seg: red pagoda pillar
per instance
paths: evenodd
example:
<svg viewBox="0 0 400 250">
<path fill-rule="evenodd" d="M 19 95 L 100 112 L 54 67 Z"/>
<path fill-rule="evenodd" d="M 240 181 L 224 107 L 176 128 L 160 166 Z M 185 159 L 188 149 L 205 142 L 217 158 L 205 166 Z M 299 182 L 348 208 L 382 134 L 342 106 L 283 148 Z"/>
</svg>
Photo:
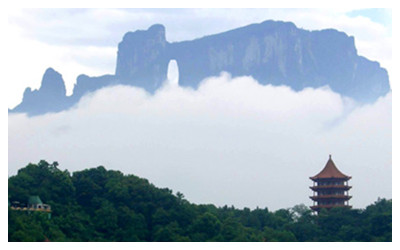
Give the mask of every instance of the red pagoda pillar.
<svg viewBox="0 0 400 250">
<path fill-rule="evenodd" d="M 329 209 L 333 207 L 346 207 L 351 208 L 348 202 L 351 197 L 348 192 L 351 187 L 352 186 L 348 186 L 348 181 L 351 177 L 344 174 L 338 170 L 329 154 L 329 159 L 324 168 L 321 172 L 314 176 L 309 178 L 313 181 L 313 186 L 309 188 L 313 189 L 313 196 L 310 196 L 314 203 L 310 208 L 315 211 L 318 212 L 323 208 Z"/>
</svg>

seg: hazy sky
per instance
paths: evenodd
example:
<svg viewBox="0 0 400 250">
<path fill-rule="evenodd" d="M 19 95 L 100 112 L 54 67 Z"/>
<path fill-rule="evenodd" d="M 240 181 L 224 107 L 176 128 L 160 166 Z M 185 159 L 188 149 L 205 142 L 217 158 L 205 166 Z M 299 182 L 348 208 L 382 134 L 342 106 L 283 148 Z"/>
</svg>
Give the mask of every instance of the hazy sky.
<svg viewBox="0 0 400 250">
<path fill-rule="evenodd" d="M 60 162 L 60 167 L 73 171 L 100 165 L 140 176 L 160 187 L 167 187 L 183 193 L 190 202 L 254 208 L 258 206 L 273 209 L 290 207 L 302 203 L 311 205 L 309 186 L 313 183 L 307 178 L 318 173 L 324 166 L 330 153 L 341 172 L 352 176 L 351 204 L 356 207 L 364 207 L 374 202 L 379 197 L 392 198 L 392 97 L 391 93 L 370 105 L 360 105 L 333 92 L 327 87 L 296 92 L 286 87 L 262 86 L 250 77 L 231 78 L 226 72 L 217 77 L 205 79 L 198 90 L 185 89 L 167 82 L 153 97 L 138 88 L 120 86 L 104 89 L 85 97 L 73 110 L 30 118 L 22 114 L 8 115 L 8 173 L 13 174 L 29 162 L 37 162 L 41 159 Z M 168 41 L 187 40 L 270 19 L 292 21 L 299 27 L 307 29 L 335 28 L 354 36 L 359 54 L 378 61 L 391 72 L 392 35 L 391 26 L 391 12 L 387 10 L 321 9 L 113 9 L 19 9 L 11 11 L 9 16 L 10 54 L 7 103 L 10 108 L 19 103 L 26 87 L 38 88 L 45 69 L 51 66 L 62 74 L 70 94 L 78 74 L 99 75 L 114 72 L 118 42 L 127 31 L 146 28 L 155 23 L 165 24 Z"/>
</svg>

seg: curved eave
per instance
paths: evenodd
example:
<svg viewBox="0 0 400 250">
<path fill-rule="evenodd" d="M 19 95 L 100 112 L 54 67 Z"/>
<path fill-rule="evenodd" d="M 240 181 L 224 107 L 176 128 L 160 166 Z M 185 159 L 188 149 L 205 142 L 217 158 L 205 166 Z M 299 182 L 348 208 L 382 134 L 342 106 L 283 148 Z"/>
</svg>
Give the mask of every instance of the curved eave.
<svg viewBox="0 0 400 250">
<path fill-rule="evenodd" d="M 351 176 L 339 177 L 332 176 L 330 177 L 323 177 L 323 178 L 316 176 L 312 177 L 309 177 L 310 179 L 314 181 L 323 180 L 346 180 L 346 181 L 351 179 L 352 178 Z"/>
<path fill-rule="evenodd" d="M 324 179 L 338 179 L 347 180 L 351 178 L 351 177 L 346 175 L 339 170 L 336 166 L 331 157 L 331 155 L 329 155 L 329 159 L 324 168 L 316 175 L 312 177 L 309 177 L 313 180 Z"/>
</svg>

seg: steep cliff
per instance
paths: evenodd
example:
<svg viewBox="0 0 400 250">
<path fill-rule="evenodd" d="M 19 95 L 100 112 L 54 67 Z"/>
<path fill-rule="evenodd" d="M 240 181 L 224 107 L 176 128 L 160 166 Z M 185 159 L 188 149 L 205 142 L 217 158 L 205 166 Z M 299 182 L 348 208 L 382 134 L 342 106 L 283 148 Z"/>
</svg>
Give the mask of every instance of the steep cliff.
<svg viewBox="0 0 400 250">
<path fill-rule="evenodd" d="M 288 22 L 266 21 L 259 24 L 255 24 L 218 34 L 189 41 L 169 43 L 165 40 L 165 28 L 160 25 L 154 25 L 146 31 L 127 32 L 119 46 L 117 62 L 116 76 L 122 83 L 143 87 L 150 92 L 154 92 L 166 78 L 168 61 L 175 59 L 179 66 L 180 86 L 190 86 L 196 88 L 201 80 L 209 76 L 219 75 L 221 71 L 227 71 L 233 76 L 250 75 L 263 84 L 287 85 L 296 90 L 300 90 L 306 87 L 316 87 L 329 85 L 334 91 L 362 102 L 370 102 L 387 93 L 390 89 L 387 71 L 376 62 L 370 61 L 358 55 L 353 38 L 342 32 L 332 29 L 317 31 L 309 31 L 297 28 L 293 23 Z"/>
<path fill-rule="evenodd" d="M 263 84 L 286 85 L 295 90 L 300 90 L 306 87 L 317 87 L 328 85 L 333 91 L 352 98 L 360 102 L 372 102 L 381 96 L 386 94 L 390 89 L 387 71 L 377 63 L 358 55 L 353 38 L 342 32 L 332 29 L 316 31 L 309 31 L 297 28 L 293 23 L 277 21 L 266 21 L 259 24 L 254 24 L 225 32 L 189 41 L 169 43 L 166 39 L 164 26 L 157 24 L 152 26 L 147 30 L 141 30 L 126 33 L 118 46 L 118 51 L 115 75 L 109 75 L 97 77 L 79 76 L 71 97 L 66 97 L 64 84 L 60 75 L 50 68 L 43 78 L 42 87 L 38 90 L 33 91 L 26 89 L 22 103 L 9 112 L 26 112 L 31 115 L 60 111 L 73 105 L 85 94 L 113 84 L 121 84 L 141 87 L 153 94 L 167 78 L 168 64 L 170 60 L 176 60 L 179 67 L 179 85 L 196 88 L 202 79 L 211 76 L 219 75 L 222 70 L 228 72 L 233 76 L 250 75 Z"/>
<path fill-rule="evenodd" d="M 116 76 L 122 84 L 136 85 L 142 87 L 151 92 L 154 92 L 166 79 L 169 60 L 166 56 L 167 42 L 165 36 L 165 28 L 161 25 L 153 25 L 146 31 L 139 30 L 134 32 L 129 32 L 124 35 L 123 39 L 118 46 L 118 53 L 116 69 Z"/>
</svg>

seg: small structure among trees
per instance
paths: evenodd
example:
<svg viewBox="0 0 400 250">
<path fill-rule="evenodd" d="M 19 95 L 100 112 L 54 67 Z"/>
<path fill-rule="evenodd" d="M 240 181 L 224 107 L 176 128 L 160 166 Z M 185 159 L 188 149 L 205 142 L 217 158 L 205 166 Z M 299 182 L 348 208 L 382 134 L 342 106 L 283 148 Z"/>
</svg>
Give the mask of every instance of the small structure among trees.
<svg viewBox="0 0 400 250">
<path fill-rule="evenodd" d="M 28 210 L 41 211 L 47 212 L 51 212 L 51 206 L 47 204 L 44 204 L 41 200 L 39 196 L 30 196 L 28 200 Z"/>
<path fill-rule="evenodd" d="M 9 202 L 9 205 L 12 210 L 30 211 L 51 212 L 51 206 L 42 202 L 39 196 L 29 196 L 28 202 L 26 206 L 17 201 Z"/>
<path fill-rule="evenodd" d="M 351 187 L 348 185 L 348 181 L 351 177 L 344 174 L 336 167 L 330 155 L 329 154 L 329 159 L 324 168 L 321 172 L 314 176 L 309 178 L 313 181 L 313 186 L 309 188 L 313 189 L 313 196 L 310 196 L 314 203 L 310 208 L 318 213 L 322 208 L 329 209 L 333 207 L 345 207 L 352 208 L 349 204 L 349 200 L 351 197 L 348 192 Z"/>
</svg>

